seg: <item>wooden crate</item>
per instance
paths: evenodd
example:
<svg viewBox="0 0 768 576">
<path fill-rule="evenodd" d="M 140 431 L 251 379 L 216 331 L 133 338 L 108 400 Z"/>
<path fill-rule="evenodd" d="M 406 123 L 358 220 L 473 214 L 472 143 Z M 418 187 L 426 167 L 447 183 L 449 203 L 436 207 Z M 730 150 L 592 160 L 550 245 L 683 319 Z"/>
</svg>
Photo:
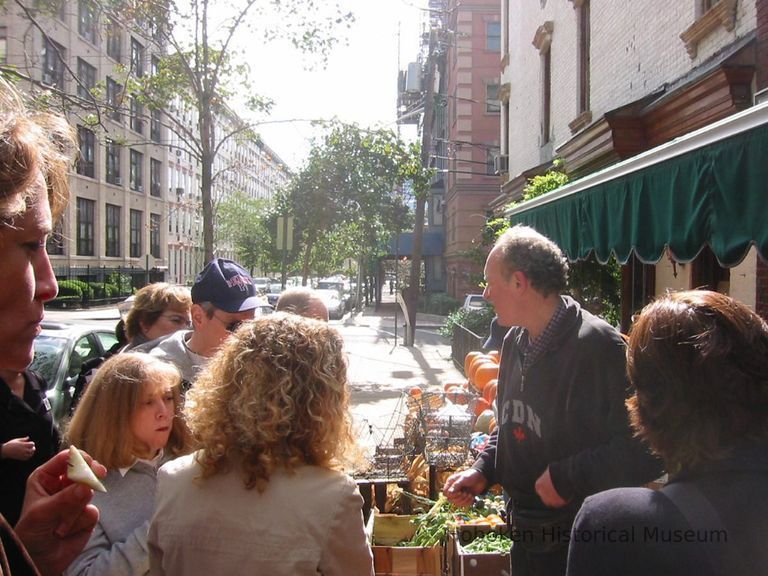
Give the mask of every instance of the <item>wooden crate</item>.
<svg viewBox="0 0 768 576">
<path fill-rule="evenodd" d="M 402 547 L 380 546 L 372 546 L 375 572 L 376 576 L 440 576 L 442 572 L 442 546 L 437 546 L 429 548 L 421 547 Z"/>
<path fill-rule="evenodd" d="M 410 539 L 415 531 L 416 526 L 410 523 L 411 516 L 402 516 L 387 514 L 376 514 L 373 519 L 372 537 L 375 574 L 379 576 L 440 576 L 442 572 L 442 565 L 443 551 L 442 546 L 428 547 L 404 547 L 390 545 L 400 541 Z"/>
<path fill-rule="evenodd" d="M 510 576 L 510 553 L 477 553 L 464 551 L 464 547 L 480 535 L 488 533 L 492 531 L 503 534 L 507 533 L 507 526 L 498 526 L 493 528 L 489 525 L 469 525 L 458 527 L 451 536 L 450 543 L 453 552 L 452 557 L 452 570 L 453 576 Z"/>
</svg>

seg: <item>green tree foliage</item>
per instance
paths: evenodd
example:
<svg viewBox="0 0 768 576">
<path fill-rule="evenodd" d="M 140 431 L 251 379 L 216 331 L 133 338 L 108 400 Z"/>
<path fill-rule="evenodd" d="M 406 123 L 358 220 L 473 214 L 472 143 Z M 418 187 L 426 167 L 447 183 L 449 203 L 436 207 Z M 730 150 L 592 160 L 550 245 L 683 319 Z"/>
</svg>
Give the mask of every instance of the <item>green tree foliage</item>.
<svg viewBox="0 0 768 576">
<path fill-rule="evenodd" d="M 355 125 L 332 122 L 320 142 L 313 146 L 308 161 L 292 182 L 288 196 L 289 210 L 294 216 L 301 233 L 303 255 L 302 260 L 302 274 L 306 276 L 310 270 L 338 269 L 343 259 L 350 258 L 363 262 L 371 256 L 379 254 L 386 240 L 410 222 L 403 195 L 399 192 L 404 182 L 414 176 L 414 166 L 418 167 L 418 148 L 404 143 L 390 130 L 365 130 Z"/>
<path fill-rule="evenodd" d="M 217 212 L 217 233 L 224 237 L 234 245 L 238 260 L 244 266 L 252 270 L 277 270 L 280 266 L 280 255 L 275 247 L 274 236 L 276 224 L 276 207 L 274 202 L 252 198 L 241 192 L 235 192 L 227 197 L 219 204 Z"/>
</svg>

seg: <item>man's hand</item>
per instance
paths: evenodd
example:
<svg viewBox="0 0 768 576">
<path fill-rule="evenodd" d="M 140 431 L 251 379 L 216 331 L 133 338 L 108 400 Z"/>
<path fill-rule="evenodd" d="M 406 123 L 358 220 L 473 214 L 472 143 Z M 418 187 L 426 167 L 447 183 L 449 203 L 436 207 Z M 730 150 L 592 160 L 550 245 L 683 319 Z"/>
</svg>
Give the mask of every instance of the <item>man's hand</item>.
<svg viewBox="0 0 768 576">
<path fill-rule="evenodd" d="M 482 473 L 475 469 L 470 468 L 466 470 L 452 474 L 446 481 L 443 488 L 443 494 L 447 497 L 448 501 L 457 506 L 470 506 L 473 502 L 475 496 L 481 494 L 486 488 L 488 483 L 485 477 Z"/>
<path fill-rule="evenodd" d="M 35 443 L 27 437 L 22 437 L 9 440 L 1 445 L 1 455 L 3 459 L 10 459 L 24 461 L 29 460 L 35 454 Z"/>
<path fill-rule="evenodd" d="M 66 478 L 68 450 L 59 453 L 50 460 L 33 471 L 27 481 L 25 499 L 20 518 L 15 527 L 15 531 L 43 576 L 60 575 L 79 554 L 87 542 L 98 520 L 99 514 L 97 508 L 90 504 L 93 494 L 91 489 L 81 484 L 74 484 Z M 103 478 L 107 470 L 83 452 L 84 457 L 97 475 Z"/>
<path fill-rule="evenodd" d="M 536 493 L 545 505 L 552 508 L 559 508 L 565 506 L 568 502 L 560 497 L 553 485 L 548 466 L 547 468 L 536 481 L 535 486 Z"/>
</svg>

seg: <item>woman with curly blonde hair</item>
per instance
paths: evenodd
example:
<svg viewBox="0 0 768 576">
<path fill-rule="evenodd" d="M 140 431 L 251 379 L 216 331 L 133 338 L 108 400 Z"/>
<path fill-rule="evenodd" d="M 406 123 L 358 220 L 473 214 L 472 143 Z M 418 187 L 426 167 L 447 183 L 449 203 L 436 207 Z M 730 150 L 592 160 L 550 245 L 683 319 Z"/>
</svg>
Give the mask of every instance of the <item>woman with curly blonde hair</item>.
<svg viewBox="0 0 768 576">
<path fill-rule="evenodd" d="M 150 566 L 152 574 L 267 574 L 271 576 L 362 575 L 373 574 L 372 555 L 365 537 L 361 510 L 363 502 L 353 479 L 338 470 L 341 458 L 352 441 L 346 363 L 341 335 L 325 323 L 290 314 L 278 313 L 244 324 L 229 338 L 187 394 L 185 410 L 188 425 L 200 448 L 196 453 L 166 464 L 159 473 L 157 510 L 150 529 Z"/>
</svg>

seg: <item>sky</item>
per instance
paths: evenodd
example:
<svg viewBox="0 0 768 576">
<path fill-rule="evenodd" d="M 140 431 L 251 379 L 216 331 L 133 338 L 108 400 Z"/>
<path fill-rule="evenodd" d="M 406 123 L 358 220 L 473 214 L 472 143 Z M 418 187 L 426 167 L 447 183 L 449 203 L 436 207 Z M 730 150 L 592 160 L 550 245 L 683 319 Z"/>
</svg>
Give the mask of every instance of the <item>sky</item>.
<svg viewBox="0 0 768 576">
<path fill-rule="evenodd" d="M 308 122 L 282 122 L 291 119 L 329 119 L 336 117 L 343 121 L 356 123 L 363 127 L 383 127 L 396 130 L 397 69 L 405 69 L 418 55 L 425 0 L 341 0 L 343 7 L 354 13 L 356 19 L 349 30 L 341 30 L 347 42 L 338 44 L 331 53 L 326 68 L 306 71 L 302 64 L 302 56 L 298 51 L 279 43 L 249 48 L 248 55 L 256 88 L 260 94 L 271 97 L 275 103 L 268 119 L 277 122 L 257 126 L 264 140 L 292 169 L 300 168 L 311 146 L 311 138 L 320 132 Z M 413 124 L 401 127 L 403 139 L 416 138 Z"/>
</svg>

